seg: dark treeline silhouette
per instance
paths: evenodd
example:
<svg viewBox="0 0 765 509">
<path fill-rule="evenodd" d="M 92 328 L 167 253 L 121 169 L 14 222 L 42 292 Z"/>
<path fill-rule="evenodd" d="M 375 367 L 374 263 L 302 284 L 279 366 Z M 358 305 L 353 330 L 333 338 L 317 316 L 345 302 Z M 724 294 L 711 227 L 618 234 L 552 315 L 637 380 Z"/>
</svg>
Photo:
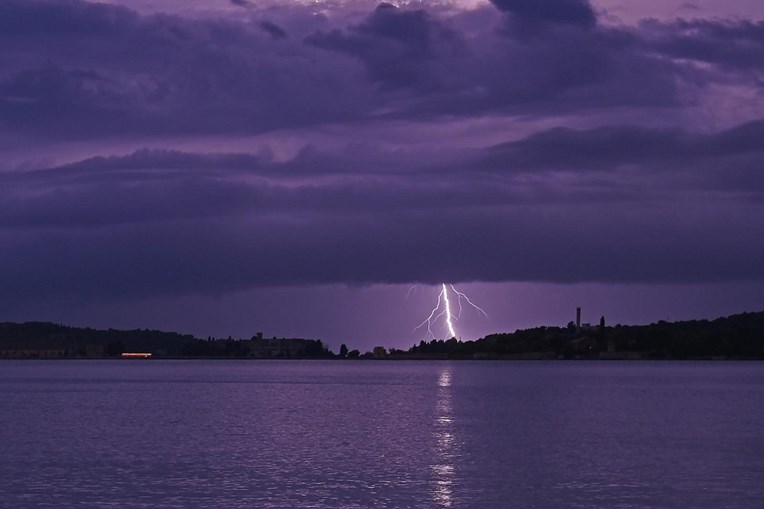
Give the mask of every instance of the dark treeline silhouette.
<svg viewBox="0 0 765 509">
<path fill-rule="evenodd" d="M 28 322 L 24 323 L 0 323 L 0 357 L 44 358 L 115 357 L 127 351 L 152 352 L 158 350 L 167 355 L 179 355 L 196 340 L 193 336 L 145 329 L 127 330 L 80 328 L 45 322 Z"/>
<path fill-rule="evenodd" d="M 189 335 L 145 329 L 127 330 L 80 328 L 45 322 L 28 322 L 24 323 L 0 323 L 0 358 L 101 358 L 118 357 L 127 352 L 146 352 L 155 357 L 176 358 L 325 358 L 334 356 L 321 340 L 290 338 L 277 338 L 265 339 L 259 335 L 248 340 L 209 338 L 205 340 Z"/>
<path fill-rule="evenodd" d="M 186 357 L 225 358 L 241 358 L 310 359 L 333 358 L 334 354 L 325 346 L 321 340 L 292 338 L 275 338 L 267 339 L 255 336 L 249 340 L 238 340 L 230 337 L 224 340 L 220 339 L 197 340 L 187 346 L 181 354 Z"/>
<path fill-rule="evenodd" d="M 389 350 L 389 358 L 450 358 L 454 359 L 513 358 L 533 358 L 672 359 L 703 359 L 708 358 L 763 359 L 763 312 L 739 314 L 713 320 L 699 320 L 672 322 L 661 321 L 648 325 L 630 326 L 626 325 L 606 326 L 603 317 L 599 326 L 577 327 L 572 321 L 565 327 L 539 327 L 517 331 L 513 333 L 493 334 L 474 341 L 441 340 L 423 341 L 406 351 L 398 350 Z"/>
<path fill-rule="evenodd" d="M 565 327 L 544 326 L 507 333 L 493 334 L 474 341 L 442 340 L 422 341 L 408 350 L 386 349 L 378 346 L 366 354 L 342 344 L 338 355 L 333 354 L 321 340 L 292 338 L 263 338 L 260 333 L 250 339 L 216 338 L 199 339 L 189 335 L 145 329 L 129 330 L 78 328 L 46 322 L 0 323 L 0 358 L 113 358 L 131 352 L 146 352 L 161 358 L 181 358 L 372 359 L 763 359 L 763 312 L 751 312 L 710 320 L 697 320 L 674 322 L 661 321 L 648 325 L 626 325 L 606 326 L 604 317 L 597 326 L 584 325 L 577 327 L 572 321 Z"/>
</svg>

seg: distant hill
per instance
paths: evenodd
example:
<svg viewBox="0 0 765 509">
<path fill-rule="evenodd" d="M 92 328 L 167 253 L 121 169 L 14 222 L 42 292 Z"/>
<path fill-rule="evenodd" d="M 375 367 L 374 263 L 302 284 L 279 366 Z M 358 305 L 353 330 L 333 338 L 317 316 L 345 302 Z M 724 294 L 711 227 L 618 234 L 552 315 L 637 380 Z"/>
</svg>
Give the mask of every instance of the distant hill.
<svg viewBox="0 0 765 509">
<path fill-rule="evenodd" d="M 550 327 L 544 326 L 507 333 L 493 334 L 474 341 L 442 340 L 423 341 L 406 351 L 379 347 L 363 355 L 346 353 L 349 358 L 424 359 L 758 359 L 763 360 L 763 312 L 750 312 L 716 319 L 672 322 L 661 321 L 648 325 L 585 326 L 578 328 L 572 323 L 565 327 Z M 101 358 L 118 357 L 125 352 L 150 352 L 156 357 L 186 358 L 336 358 L 320 340 L 289 338 L 264 339 L 260 336 L 245 340 L 227 339 L 198 339 L 191 335 L 145 329 L 127 330 L 80 328 L 46 322 L 6 323 L 0 323 L 0 358 Z"/>
<path fill-rule="evenodd" d="M 0 323 L 0 358 L 105 358 L 118 357 L 127 352 L 140 352 L 151 353 L 153 357 L 176 358 L 318 358 L 333 357 L 331 353 L 320 340 L 293 338 L 277 338 L 265 339 L 260 336 L 245 340 L 209 338 L 205 340 L 178 333 L 144 329 L 128 330 L 80 328 L 45 322 L 7 323 Z"/>
<path fill-rule="evenodd" d="M 7 323 L 0 323 L 0 357 L 109 357 L 118 356 L 125 351 L 142 352 L 158 352 L 167 356 L 179 356 L 197 340 L 194 336 L 146 329 L 127 330 L 80 328 L 45 322 Z"/>
<path fill-rule="evenodd" d="M 435 340 L 428 342 L 423 341 L 406 351 L 394 350 L 389 353 L 392 358 L 444 358 L 465 359 L 469 358 L 524 359 L 558 358 L 607 359 L 763 359 L 763 311 L 738 314 L 713 320 L 697 320 L 673 322 L 660 321 L 649 325 L 588 326 L 577 329 L 572 322 L 566 327 L 540 327 L 516 331 L 512 333 L 493 334 L 475 341 Z"/>
</svg>

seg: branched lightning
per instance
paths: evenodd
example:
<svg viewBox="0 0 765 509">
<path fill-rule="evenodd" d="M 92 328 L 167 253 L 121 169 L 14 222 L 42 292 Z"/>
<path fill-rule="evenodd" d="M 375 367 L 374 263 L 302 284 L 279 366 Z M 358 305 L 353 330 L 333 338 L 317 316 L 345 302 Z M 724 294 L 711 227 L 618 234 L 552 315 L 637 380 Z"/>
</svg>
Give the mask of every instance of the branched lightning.
<svg viewBox="0 0 765 509">
<path fill-rule="evenodd" d="M 449 299 L 449 292 L 445 283 L 442 283 L 441 290 L 438 295 L 436 305 L 431 311 L 427 318 L 417 326 L 414 330 L 426 327 L 429 335 L 432 339 L 436 339 L 432 329 L 433 325 L 442 317 L 444 317 L 444 327 L 448 332 L 450 338 L 456 338 L 457 334 L 454 328 L 453 320 L 457 320 L 461 317 L 463 309 L 462 302 L 464 300 L 472 307 L 481 313 L 486 317 L 487 313 L 482 308 L 471 301 L 467 295 L 459 291 L 451 284 L 447 285 L 457 297 L 458 311 L 457 317 L 453 315 L 451 308 L 451 302 Z"/>
<path fill-rule="evenodd" d="M 462 305 L 461 303 L 462 299 L 466 300 L 468 304 L 469 304 L 478 311 L 484 315 L 484 317 L 488 317 L 487 313 L 480 307 L 472 302 L 467 295 L 457 290 L 454 286 L 450 284 L 451 288 L 458 297 L 459 309 L 459 316 L 461 316 L 462 310 Z"/>
<path fill-rule="evenodd" d="M 441 308 L 441 302 L 443 291 L 439 293 L 437 303 L 433 309 L 428 317 L 413 330 L 416 330 L 426 325 L 429 336 L 430 335 L 433 339 L 435 337 L 431 329 L 431 326 L 434 321 L 443 314 L 443 312 L 436 317 L 435 316 L 436 312 Z"/>
</svg>

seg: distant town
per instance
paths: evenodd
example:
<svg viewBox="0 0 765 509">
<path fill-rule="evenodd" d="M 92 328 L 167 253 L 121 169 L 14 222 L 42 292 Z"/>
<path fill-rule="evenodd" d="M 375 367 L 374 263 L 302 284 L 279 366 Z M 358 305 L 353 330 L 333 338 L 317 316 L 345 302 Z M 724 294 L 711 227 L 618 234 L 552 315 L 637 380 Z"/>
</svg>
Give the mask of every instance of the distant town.
<svg viewBox="0 0 765 509">
<path fill-rule="evenodd" d="M 581 311 L 577 309 L 576 318 L 563 327 L 544 326 L 507 333 L 494 334 L 472 341 L 460 341 L 455 338 L 424 340 L 406 350 L 378 346 L 365 353 L 342 344 L 337 352 L 332 352 L 321 339 L 264 337 L 261 332 L 248 339 L 210 337 L 202 339 L 189 335 L 145 329 L 127 330 L 80 328 L 46 322 L 0 323 L 0 359 L 307 359 L 335 359 L 422 360 L 432 359 L 491 360 L 580 359 L 622 360 L 661 359 L 763 359 L 763 312 L 742 313 L 712 320 L 698 320 L 671 322 L 661 321 L 648 325 L 607 325 L 604 316 L 596 326 L 580 322 Z"/>
</svg>

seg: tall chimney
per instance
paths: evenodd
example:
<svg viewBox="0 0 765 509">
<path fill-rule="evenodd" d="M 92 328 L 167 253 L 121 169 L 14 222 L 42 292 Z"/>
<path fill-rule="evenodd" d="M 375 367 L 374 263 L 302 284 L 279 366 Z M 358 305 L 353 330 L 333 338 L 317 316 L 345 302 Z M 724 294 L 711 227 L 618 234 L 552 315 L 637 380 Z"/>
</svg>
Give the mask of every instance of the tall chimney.
<svg viewBox="0 0 765 509">
<path fill-rule="evenodd" d="M 581 327 L 581 308 L 577 306 L 576 313 L 576 328 L 577 332 L 579 332 Z"/>
</svg>

